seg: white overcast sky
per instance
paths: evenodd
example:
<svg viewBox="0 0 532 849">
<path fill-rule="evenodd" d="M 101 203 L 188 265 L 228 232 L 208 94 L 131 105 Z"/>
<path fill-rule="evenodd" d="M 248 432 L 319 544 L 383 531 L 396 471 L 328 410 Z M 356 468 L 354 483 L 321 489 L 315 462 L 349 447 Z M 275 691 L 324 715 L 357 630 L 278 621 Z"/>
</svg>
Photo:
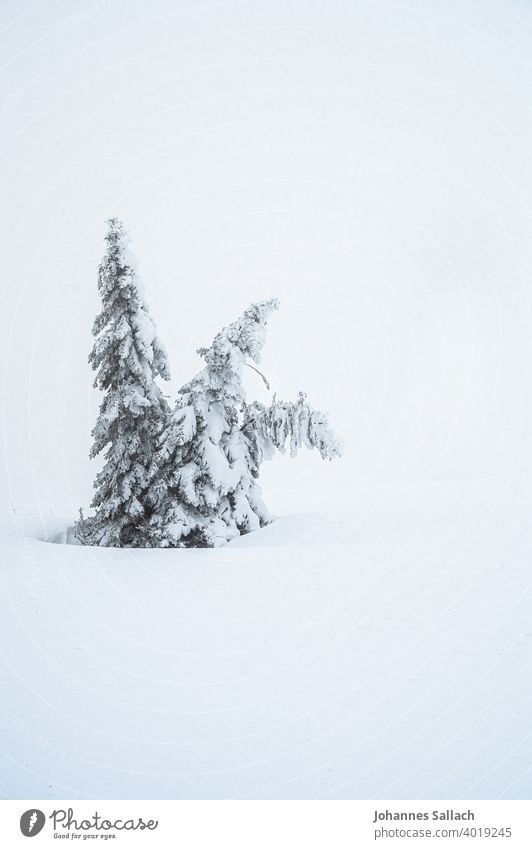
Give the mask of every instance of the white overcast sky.
<svg viewBox="0 0 532 849">
<path fill-rule="evenodd" d="M 291 398 L 301 387 L 330 414 L 346 441 L 346 460 L 326 467 L 313 457 L 276 462 L 264 473 L 267 487 L 283 487 L 300 506 L 306 493 L 323 486 L 332 493 L 354 481 L 473 477 L 526 480 L 532 467 L 530 381 L 531 297 L 532 5 L 528 2 L 331 0 L 248 0 L 211 3 L 125 0 L 25 2 L 4 0 L 0 6 L 1 240 L 4 489 L 2 499 L 22 508 L 37 503 L 75 508 L 89 499 L 94 467 L 86 456 L 98 402 L 87 364 L 92 319 L 97 310 L 96 276 L 106 217 L 119 215 L 130 229 L 152 313 L 172 360 L 172 394 L 201 364 L 194 351 L 253 299 L 278 295 L 283 305 L 272 324 L 262 365 L 279 395 Z M 250 371 L 248 390 L 266 398 L 259 379 Z"/>
</svg>

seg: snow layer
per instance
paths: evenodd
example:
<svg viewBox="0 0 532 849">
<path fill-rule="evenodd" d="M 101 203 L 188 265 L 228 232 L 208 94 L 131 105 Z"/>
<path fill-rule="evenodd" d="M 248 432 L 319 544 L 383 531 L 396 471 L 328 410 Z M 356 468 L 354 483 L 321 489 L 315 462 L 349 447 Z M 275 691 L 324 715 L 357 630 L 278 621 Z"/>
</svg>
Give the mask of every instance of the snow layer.
<svg viewBox="0 0 532 849">
<path fill-rule="evenodd" d="M 528 506 L 517 497 L 478 481 L 357 486 L 329 518 L 314 512 L 289 517 L 218 550 L 139 551 L 86 548 L 45 543 L 65 530 L 68 519 L 6 514 L 1 553 L 3 593 L 0 614 L 2 651 L 2 794 L 12 797 L 183 798 L 410 798 L 529 798 L 532 787 L 532 742 L 530 738 L 530 653 L 531 641 L 529 571 L 532 538 Z"/>
</svg>

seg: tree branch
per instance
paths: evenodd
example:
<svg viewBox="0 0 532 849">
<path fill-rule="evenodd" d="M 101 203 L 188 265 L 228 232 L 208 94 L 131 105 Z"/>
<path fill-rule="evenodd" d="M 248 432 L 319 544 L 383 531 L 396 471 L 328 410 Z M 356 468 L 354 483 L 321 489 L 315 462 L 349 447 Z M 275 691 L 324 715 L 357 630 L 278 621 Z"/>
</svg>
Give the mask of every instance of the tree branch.
<svg viewBox="0 0 532 849">
<path fill-rule="evenodd" d="M 248 363 L 244 364 L 253 370 L 258 374 L 259 374 L 263 381 L 267 389 L 270 390 L 270 385 L 267 379 L 262 372 L 260 372 L 257 368 L 252 365 Z"/>
</svg>

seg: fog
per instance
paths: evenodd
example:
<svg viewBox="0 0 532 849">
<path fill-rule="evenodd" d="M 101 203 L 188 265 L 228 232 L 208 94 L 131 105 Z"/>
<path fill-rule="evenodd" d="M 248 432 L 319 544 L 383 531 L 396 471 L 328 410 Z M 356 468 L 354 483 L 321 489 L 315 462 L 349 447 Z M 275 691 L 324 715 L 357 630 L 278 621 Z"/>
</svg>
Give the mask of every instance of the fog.
<svg viewBox="0 0 532 849">
<path fill-rule="evenodd" d="M 527 2 L 333 2 L 298 0 L 177 4 L 171 0 L 31 3 L 17 0 L 0 8 L 2 149 L 1 249 L 3 302 L 1 317 L 4 483 L 2 500 L 15 506 L 73 511 L 89 501 L 96 464 L 88 459 L 90 435 L 99 403 L 87 362 L 93 318 L 98 309 L 95 271 L 103 250 L 106 217 L 119 215 L 129 227 L 151 310 L 170 355 L 173 373 L 170 395 L 202 365 L 195 351 L 254 299 L 278 296 L 282 309 L 273 319 L 261 367 L 279 397 L 294 397 L 301 387 L 330 416 L 346 442 L 345 459 L 330 466 L 312 455 L 277 459 L 264 470 L 264 489 L 274 509 L 298 511 L 318 493 L 332 498 L 356 483 L 478 478 L 512 487 L 528 498 L 531 455 L 530 327 L 532 82 L 530 55 L 532 9 Z M 249 396 L 269 397 L 258 376 L 249 371 Z"/>
</svg>

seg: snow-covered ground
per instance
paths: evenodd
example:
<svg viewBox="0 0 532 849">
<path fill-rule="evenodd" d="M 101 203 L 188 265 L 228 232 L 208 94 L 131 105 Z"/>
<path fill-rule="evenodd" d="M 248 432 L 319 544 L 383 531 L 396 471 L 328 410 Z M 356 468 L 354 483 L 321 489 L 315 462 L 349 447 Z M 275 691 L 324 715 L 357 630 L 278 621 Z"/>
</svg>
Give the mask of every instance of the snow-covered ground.
<svg viewBox="0 0 532 849">
<path fill-rule="evenodd" d="M 5 513 L 1 555 L 2 791 L 8 797 L 59 798 L 309 798 L 454 798 L 529 797 L 532 789 L 531 688 L 530 560 L 532 553 L 531 506 L 516 494 L 478 480 L 359 485 L 328 515 L 313 512 L 285 517 L 269 527 L 218 550 L 143 551 L 82 548 L 44 541 L 59 538 L 71 518 Z"/>
</svg>

